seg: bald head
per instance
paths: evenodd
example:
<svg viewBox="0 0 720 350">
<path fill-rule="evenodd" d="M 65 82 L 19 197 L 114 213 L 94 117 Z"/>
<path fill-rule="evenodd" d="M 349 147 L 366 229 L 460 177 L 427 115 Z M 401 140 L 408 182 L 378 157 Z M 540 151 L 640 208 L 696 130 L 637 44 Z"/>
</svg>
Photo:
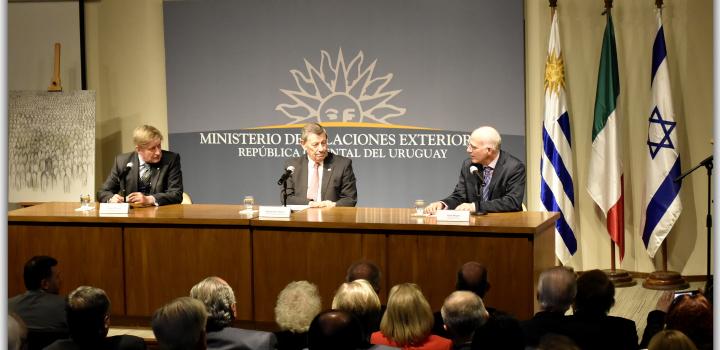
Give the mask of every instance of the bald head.
<svg viewBox="0 0 720 350">
<path fill-rule="evenodd" d="M 472 132 L 470 138 L 476 141 L 478 145 L 482 145 L 493 148 L 494 150 L 498 150 L 501 144 L 501 137 L 499 133 L 495 128 L 488 126 L 483 126 L 476 129 Z"/>
<path fill-rule="evenodd" d="M 487 277 L 487 270 L 485 266 L 477 262 L 472 261 L 464 264 L 458 272 L 456 284 L 456 290 L 463 291 L 470 291 L 476 294 L 483 299 L 490 286 Z"/>
<path fill-rule="evenodd" d="M 441 315 L 446 326 L 453 338 L 467 338 L 471 339 L 475 330 L 486 322 L 489 316 L 480 297 L 474 293 L 467 291 L 455 291 L 446 298 L 441 309 Z"/>
<path fill-rule="evenodd" d="M 574 272 L 566 267 L 558 266 L 542 272 L 539 277 L 537 289 L 537 296 L 541 309 L 545 311 L 549 311 L 565 313 L 573 303 L 577 292 L 577 287 L 576 276 Z"/>
<path fill-rule="evenodd" d="M 354 350 L 360 347 L 363 339 L 363 331 L 360 322 L 350 313 L 344 311 L 334 310 L 328 310 L 321 313 L 315 317 L 310 326 L 308 334 L 309 350 Z"/>
</svg>

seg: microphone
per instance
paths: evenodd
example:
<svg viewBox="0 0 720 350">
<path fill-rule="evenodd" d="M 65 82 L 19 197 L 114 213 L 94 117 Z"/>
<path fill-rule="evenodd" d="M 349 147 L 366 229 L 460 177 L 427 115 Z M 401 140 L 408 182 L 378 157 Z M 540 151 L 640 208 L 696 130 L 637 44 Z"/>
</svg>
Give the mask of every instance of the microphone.
<svg viewBox="0 0 720 350">
<path fill-rule="evenodd" d="M 280 185 L 287 181 L 288 178 L 294 173 L 295 167 L 293 166 L 288 166 L 285 171 L 284 173 L 278 181 L 277 184 Z"/>
<path fill-rule="evenodd" d="M 484 180 L 484 176 L 480 176 L 479 170 L 476 165 L 472 165 L 469 169 L 470 173 L 479 178 L 480 184 L 479 188 L 476 188 L 476 194 L 481 200 L 482 196 L 481 190 L 485 185 Z M 486 215 L 487 213 L 483 211 L 476 207 L 476 211 L 472 214 L 478 216 Z M 479 205 L 479 200 L 477 204 L 476 202 L 476 206 Z"/>
<path fill-rule="evenodd" d="M 484 177 L 480 175 L 479 170 L 475 165 L 471 165 L 469 169 L 470 173 L 476 176 L 480 181 L 481 188 L 485 186 L 484 181 Z"/>
<path fill-rule="evenodd" d="M 131 169 L 133 167 L 133 163 L 132 162 L 128 162 L 123 170 L 119 176 L 119 178 L 124 178 Z"/>
<path fill-rule="evenodd" d="M 126 190 L 125 182 L 126 184 L 125 178 L 126 176 L 132 168 L 133 167 L 133 163 L 132 162 L 128 162 L 123 170 L 118 177 L 120 186 L 120 190 L 118 194 L 123 197 L 125 197 L 125 188 Z"/>
</svg>

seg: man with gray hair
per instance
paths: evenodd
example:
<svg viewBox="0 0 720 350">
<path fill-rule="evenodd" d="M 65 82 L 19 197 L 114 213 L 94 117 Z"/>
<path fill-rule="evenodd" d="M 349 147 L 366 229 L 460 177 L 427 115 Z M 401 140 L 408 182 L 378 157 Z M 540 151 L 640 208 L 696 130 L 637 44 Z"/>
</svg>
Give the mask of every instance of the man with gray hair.
<svg viewBox="0 0 720 350">
<path fill-rule="evenodd" d="M 443 200 L 431 203 L 425 209 L 425 213 L 434 214 L 437 210 L 444 209 L 469 211 L 478 213 L 493 212 L 506 212 L 521 211 L 525 188 L 525 165 L 518 159 L 506 151 L 500 149 L 501 137 L 497 130 L 487 125 L 474 130 L 470 136 L 466 150 L 469 156 L 462 164 L 458 182 L 452 194 Z"/>
<path fill-rule="evenodd" d="M 276 338 L 273 333 L 235 328 L 231 326 L 236 317 L 236 302 L 233 290 L 227 282 L 220 278 L 212 276 L 205 279 L 191 288 L 190 297 L 203 302 L 208 313 L 206 328 L 208 349 L 233 350 L 271 350 L 275 348 Z"/>
<path fill-rule="evenodd" d="M 567 334 L 566 326 L 568 321 L 565 314 L 572 304 L 577 293 L 577 281 L 576 274 L 569 268 L 558 266 L 542 272 L 539 277 L 537 288 L 537 298 L 540 305 L 540 310 L 529 320 L 521 322 L 521 326 L 525 335 L 526 345 L 536 347 L 541 339 L 545 334 L 551 333 L 563 335 Z"/>
<path fill-rule="evenodd" d="M 208 315 L 203 303 L 190 297 L 181 297 L 172 301 L 155 311 L 151 323 L 154 334 L 161 349 L 166 350 L 203 350 L 207 349 L 205 328 Z"/>
<path fill-rule="evenodd" d="M 455 291 L 446 298 L 441 309 L 441 313 L 444 323 L 444 327 L 453 342 L 453 350 L 467 350 L 471 349 L 473 335 L 478 328 L 485 324 L 489 317 L 481 298 L 473 292 L 465 291 Z"/>
</svg>

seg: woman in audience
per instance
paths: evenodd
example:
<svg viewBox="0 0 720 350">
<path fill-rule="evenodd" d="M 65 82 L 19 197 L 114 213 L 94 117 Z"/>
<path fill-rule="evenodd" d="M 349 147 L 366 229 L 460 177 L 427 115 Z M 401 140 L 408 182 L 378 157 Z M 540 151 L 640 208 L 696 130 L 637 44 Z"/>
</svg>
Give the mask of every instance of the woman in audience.
<svg viewBox="0 0 720 350">
<path fill-rule="evenodd" d="M 429 304 L 417 285 L 410 283 L 395 285 L 390 292 L 386 311 L 382 318 L 379 331 L 371 334 L 371 343 L 374 344 L 395 346 L 410 350 L 448 350 L 452 348 L 452 342 L 447 339 L 431 334 L 434 318 Z"/>
<path fill-rule="evenodd" d="M 370 283 L 362 278 L 351 282 L 343 283 L 336 293 L 332 302 L 332 309 L 340 310 L 352 313 L 361 323 L 363 327 L 365 341 L 369 341 L 370 334 L 379 330 L 381 314 L 381 306 L 379 298 Z"/>
<path fill-rule="evenodd" d="M 679 331 L 675 330 L 663 330 L 655 335 L 650 341 L 648 348 L 648 350 L 697 350 L 697 348 L 691 340 L 686 335 Z"/>
<path fill-rule="evenodd" d="M 310 324 L 315 316 L 321 312 L 321 301 L 317 287 L 313 284 L 307 281 L 295 281 L 290 283 L 282 290 L 278 296 L 275 311 L 275 320 L 281 331 L 275 333 L 277 340 L 277 350 L 301 350 L 308 347 L 307 334 Z"/>
<path fill-rule="evenodd" d="M 713 319 L 712 307 L 703 294 L 698 294 L 694 295 L 683 295 L 676 297 L 671 304 L 666 317 L 666 329 L 670 329 L 680 331 L 693 341 L 696 347 L 701 350 L 712 349 L 713 341 Z"/>
</svg>

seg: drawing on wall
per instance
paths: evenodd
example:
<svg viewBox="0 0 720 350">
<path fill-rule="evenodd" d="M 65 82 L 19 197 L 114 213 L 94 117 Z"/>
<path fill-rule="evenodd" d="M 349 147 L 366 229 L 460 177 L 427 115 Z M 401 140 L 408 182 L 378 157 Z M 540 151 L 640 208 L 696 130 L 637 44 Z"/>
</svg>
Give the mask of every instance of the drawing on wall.
<svg viewBox="0 0 720 350">
<path fill-rule="evenodd" d="M 48 201 L 78 201 L 80 194 L 94 194 L 95 132 L 95 91 L 51 92 L 25 91 L 11 91 L 9 95 L 8 126 L 9 135 L 8 144 L 8 172 L 9 202 Z"/>
</svg>

